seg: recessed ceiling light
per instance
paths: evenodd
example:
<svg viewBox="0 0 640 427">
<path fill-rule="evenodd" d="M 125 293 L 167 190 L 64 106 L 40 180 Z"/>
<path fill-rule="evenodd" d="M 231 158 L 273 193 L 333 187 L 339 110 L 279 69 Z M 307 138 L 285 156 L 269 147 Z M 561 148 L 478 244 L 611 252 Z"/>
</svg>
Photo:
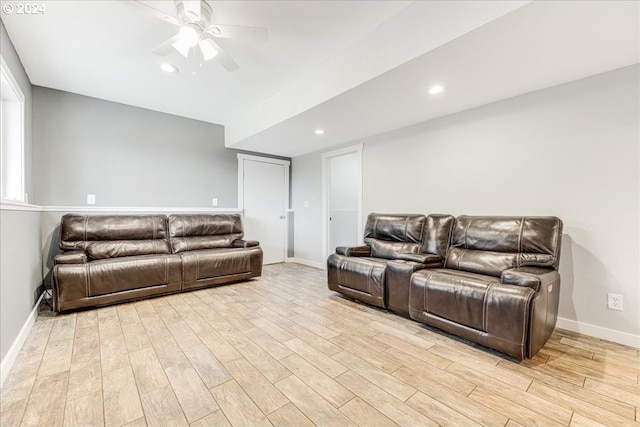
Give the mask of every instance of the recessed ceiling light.
<svg viewBox="0 0 640 427">
<path fill-rule="evenodd" d="M 322 135 L 326 132 L 322 129 L 318 129 L 313 132 L 317 135 Z"/>
<path fill-rule="evenodd" d="M 444 87 L 439 85 L 435 85 L 431 87 L 430 88 L 428 92 L 430 94 L 438 94 L 443 92 L 444 91 Z"/>
<path fill-rule="evenodd" d="M 162 64 L 160 67 L 162 70 L 168 73 L 176 73 L 178 72 L 178 68 L 170 64 Z"/>
</svg>

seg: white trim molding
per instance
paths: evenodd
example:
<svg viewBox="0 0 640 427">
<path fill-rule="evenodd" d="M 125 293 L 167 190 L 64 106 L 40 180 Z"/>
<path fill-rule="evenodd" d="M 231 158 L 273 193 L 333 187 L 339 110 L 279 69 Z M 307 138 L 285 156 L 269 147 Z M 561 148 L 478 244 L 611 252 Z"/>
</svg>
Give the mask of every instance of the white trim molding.
<svg viewBox="0 0 640 427">
<path fill-rule="evenodd" d="M 0 210 L 5 211 L 29 211 L 40 212 L 43 210 L 41 206 L 33 205 L 30 204 L 2 199 L 0 202 Z"/>
<path fill-rule="evenodd" d="M 242 210 L 238 208 L 223 208 L 201 207 L 120 207 L 98 206 L 41 206 L 6 200 L 1 200 L 0 205 L 0 210 L 19 211 L 54 212 L 94 212 L 98 213 L 103 212 L 146 213 L 238 213 L 242 213 Z"/>
<path fill-rule="evenodd" d="M 640 336 L 610 329 L 573 320 L 558 317 L 556 325 L 559 328 L 606 340 L 640 349 Z"/>
<path fill-rule="evenodd" d="M 5 356 L 2 360 L 0 367 L 0 387 L 3 385 L 19 353 L 22 348 L 31 329 L 38 315 L 38 310 L 45 293 L 42 293 L 36 303 L 25 323 Z"/>
<path fill-rule="evenodd" d="M 45 212 L 133 212 L 145 212 L 182 213 L 227 213 L 229 212 L 240 213 L 242 209 L 236 208 L 220 208 L 198 207 L 120 207 L 98 206 L 42 206 L 41 210 Z"/>
<path fill-rule="evenodd" d="M 320 269 L 325 270 L 326 270 L 326 264 L 314 261 L 298 258 L 293 257 L 289 258 L 286 258 L 285 262 L 288 263 L 296 263 L 302 265 Z"/>
</svg>

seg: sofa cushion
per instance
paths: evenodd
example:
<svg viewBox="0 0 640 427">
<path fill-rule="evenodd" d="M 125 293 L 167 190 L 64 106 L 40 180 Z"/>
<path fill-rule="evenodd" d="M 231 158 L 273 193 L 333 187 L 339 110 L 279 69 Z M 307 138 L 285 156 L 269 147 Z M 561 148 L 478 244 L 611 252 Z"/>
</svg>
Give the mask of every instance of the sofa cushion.
<svg viewBox="0 0 640 427">
<path fill-rule="evenodd" d="M 169 244 L 167 240 L 155 239 L 157 240 L 126 240 L 104 241 L 95 241 L 87 242 L 86 251 L 89 257 L 94 260 L 111 258 L 132 256 L 154 254 L 170 254 Z"/>
<path fill-rule="evenodd" d="M 456 219 L 450 246 L 445 263 L 446 268 L 499 276 L 505 269 L 523 266 L 540 266 L 557 268 L 559 258 L 562 223 L 557 217 L 483 217 L 461 216 Z"/>
<path fill-rule="evenodd" d="M 419 283 L 425 288 L 423 311 L 478 330 L 485 330 L 485 303 L 489 289 L 495 284 L 499 284 L 499 280 L 494 277 L 464 272 L 440 269 L 420 270 L 413 275 L 411 281 Z"/>
<path fill-rule="evenodd" d="M 385 302 L 384 298 L 385 288 L 385 273 L 388 260 L 380 258 L 364 257 L 350 257 L 337 254 L 331 254 L 328 259 L 328 285 L 330 289 L 344 294 L 348 296 L 368 303 L 376 306 L 385 308 Z"/>
<path fill-rule="evenodd" d="M 490 251 L 483 251 L 458 248 L 450 248 L 447 258 L 446 268 L 494 276 L 499 277 L 504 270 L 516 267 L 517 263 L 517 254 L 513 253 L 506 253 Z"/>
<path fill-rule="evenodd" d="M 371 256 L 377 258 L 394 259 L 398 253 L 415 253 L 419 252 L 425 225 L 425 216 L 413 214 L 377 214 L 373 213 L 368 216 L 365 228 L 364 239 L 364 243 L 371 246 Z"/>
<path fill-rule="evenodd" d="M 151 254 L 168 252 L 156 252 L 158 247 L 145 241 L 157 240 L 164 241 L 167 237 L 167 228 L 166 217 L 161 215 L 84 215 L 66 214 L 61 218 L 60 233 L 60 248 L 64 250 L 87 249 L 93 242 L 128 241 L 126 254 L 121 256 Z M 104 246 L 98 245 L 95 254 L 104 253 L 110 251 Z M 135 241 L 144 241 L 139 245 L 134 245 Z"/>
<path fill-rule="evenodd" d="M 190 214 L 188 215 L 170 215 L 168 221 L 171 246 L 173 253 L 178 253 L 186 251 L 221 248 L 229 248 L 233 247 L 233 242 L 237 239 L 242 239 L 243 235 L 242 217 L 238 214 L 217 214 L 213 215 L 201 214 Z"/>
<path fill-rule="evenodd" d="M 246 279 L 260 274 L 262 267 L 262 250 L 258 245 L 246 248 L 229 248 L 189 251 L 180 253 L 183 267 L 183 289 L 188 289 L 202 287 L 210 284 L 223 283 L 235 280 Z"/>
<path fill-rule="evenodd" d="M 172 284 L 179 284 L 181 280 L 181 265 L 179 257 L 168 255 L 164 257 L 147 255 L 143 256 L 137 256 L 99 260 L 85 265 L 87 276 L 87 293 L 89 297 L 115 293 L 135 289 Z"/>
<path fill-rule="evenodd" d="M 444 259 L 447 253 L 455 219 L 452 215 L 440 214 L 431 214 L 426 217 L 425 222 L 424 235 L 421 252 L 431 254 L 439 255 Z"/>
<path fill-rule="evenodd" d="M 247 251 L 236 249 L 223 249 L 219 250 L 207 250 L 191 251 L 182 253 L 182 258 L 185 275 L 185 279 L 196 280 L 241 273 L 245 273 L 250 271 L 250 258 Z"/>
</svg>

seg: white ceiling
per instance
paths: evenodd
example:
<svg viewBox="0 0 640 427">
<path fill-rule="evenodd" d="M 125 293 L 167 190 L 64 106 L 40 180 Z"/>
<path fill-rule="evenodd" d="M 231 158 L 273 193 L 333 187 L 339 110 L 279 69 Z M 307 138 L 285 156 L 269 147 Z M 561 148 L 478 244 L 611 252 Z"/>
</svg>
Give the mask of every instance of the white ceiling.
<svg viewBox="0 0 640 427">
<path fill-rule="evenodd" d="M 201 67 L 175 53 L 163 58 L 149 53 L 154 47 L 175 34 L 178 28 L 122 1 L 44 1 L 46 13 L 38 15 L 2 14 L 2 20 L 33 84 L 141 107 L 224 125 L 228 147 L 293 157 L 514 96 L 629 65 L 640 61 L 640 2 L 520 1 L 211 1 L 216 23 L 268 27 L 270 38 L 266 44 L 223 39 L 219 42 L 240 66 L 238 71 L 228 72 L 215 62 Z M 171 62 L 180 68 L 179 74 L 166 74 L 158 69 L 162 62 Z M 445 92 L 437 96 L 427 96 L 426 89 L 435 82 L 445 85 Z M 145 2 L 172 14 L 172 0 Z M 319 137 L 312 133 L 319 126 L 327 131 Z"/>
</svg>

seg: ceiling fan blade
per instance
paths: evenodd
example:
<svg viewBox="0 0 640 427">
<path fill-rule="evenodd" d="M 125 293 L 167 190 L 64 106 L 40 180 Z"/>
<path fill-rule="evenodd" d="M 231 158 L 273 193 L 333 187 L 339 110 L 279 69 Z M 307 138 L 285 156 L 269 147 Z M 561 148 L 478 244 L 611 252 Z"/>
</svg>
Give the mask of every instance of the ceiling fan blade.
<svg viewBox="0 0 640 427">
<path fill-rule="evenodd" d="M 165 56 L 169 54 L 174 48 L 174 43 L 176 43 L 179 39 L 180 38 L 179 34 L 178 34 L 167 40 L 155 48 L 151 51 L 154 54 L 161 56 Z"/>
<path fill-rule="evenodd" d="M 183 0 L 182 2 L 184 10 L 188 17 L 196 21 L 200 20 L 201 14 L 201 0 Z"/>
<path fill-rule="evenodd" d="M 148 4 L 141 1 L 135 0 L 120 0 L 124 3 L 132 7 L 154 16 L 159 19 L 163 20 L 170 23 L 174 25 L 181 26 L 180 22 L 173 16 L 153 7 Z"/>
<path fill-rule="evenodd" d="M 242 40 L 249 40 L 263 42 L 267 42 L 269 37 L 267 28 L 244 26 L 211 24 L 205 30 L 205 32 L 215 37 L 226 38 L 230 38 Z"/>
<path fill-rule="evenodd" d="M 234 71 L 239 68 L 238 64 L 228 55 L 226 53 L 211 37 L 206 37 L 207 42 L 219 52 L 215 56 L 215 57 L 227 71 Z"/>
</svg>

